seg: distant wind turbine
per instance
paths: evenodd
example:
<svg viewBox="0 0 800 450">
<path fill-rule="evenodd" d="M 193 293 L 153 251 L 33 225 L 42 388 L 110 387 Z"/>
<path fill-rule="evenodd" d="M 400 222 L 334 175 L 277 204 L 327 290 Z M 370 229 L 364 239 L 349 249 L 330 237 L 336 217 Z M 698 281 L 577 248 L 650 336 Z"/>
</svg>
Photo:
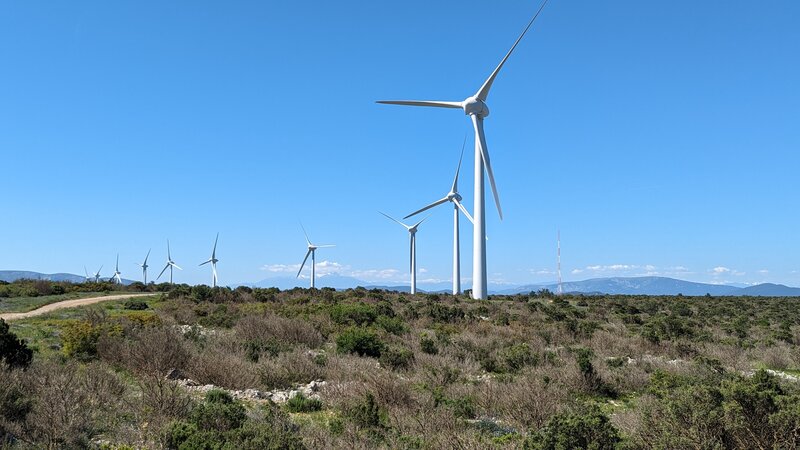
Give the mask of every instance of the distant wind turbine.
<svg viewBox="0 0 800 450">
<path fill-rule="evenodd" d="M 86 267 L 87 266 L 84 266 L 85 274 L 85 282 L 87 282 L 91 281 L 92 277 L 92 276 L 89 275 L 88 270 Z"/>
<path fill-rule="evenodd" d="M 138 265 L 142 268 L 143 272 L 143 282 L 146 286 L 147 284 L 147 268 L 149 267 L 147 263 L 151 249 L 149 249 L 145 259 L 143 263 Z"/>
<path fill-rule="evenodd" d="M 171 256 L 169 240 L 167 241 L 168 247 L 168 258 L 165 266 L 157 278 L 157 281 L 162 276 L 168 268 L 170 272 L 170 278 L 169 280 L 170 284 L 173 284 L 173 268 L 177 268 L 179 270 L 183 270 L 172 260 Z"/>
<path fill-rule="evenodd" d="M 119 269 L 119 254 L 117 254 L 116 262 L 115 271 L 112 277 L 109 281 L 114 280 L 117 284 L 122 284 L 121 273 Z"/>
<path fill-rule="evenodd" d="M 217 287 L 217 276 L 216 263 L 219 261 L 216 257 L 216 250 L 219 233 L 217 234 L 212 252 L 212 254 L 210 259 L 200 264 L 200 266 L 211 263 L 212 271 L 212 287 Z"/>
<path fill-rule="evenodd" d="M 95 280 L 95 283 L 98 283 L 101 276 L 101 273 L 103 266 L 102 264 L 99 270 L 98 268 L 98 270 L 93 276 Z"/>
<path fill-rule="evenodd" d="M 336 246 L 334 245 L 316 245 L 312 244 L 309 238 L 307 233 L 302 224 L 301 224 L 307 243 L 307 252 L 298 272 L 296 278 L 299 276 L 305 264 L 308 259 L 309 255 L 311 256 L 311 277 L 310 286 L 312 289 L 315 288 L 315 278 L 316 274 L 315 267 L 315 251 L 320 248 L 331 248 Z"/>
<path fill-rule="evenodd" d="M 410 246 L 410 268 L 411 284 L 410 291 L 412 295 L 416 295 L 416 233 L 418 230 L 418 226 L 428 218 L 426 217 L 412 226 L 409 226 L 390 216 L 384 213 L 379 211 L 382 215 L 404 227 L 409 232 Z"/>
<path fill-rule="evenodd" d="M 474 224 L 473 219 L 461 202 L 462 198 L 458 191 L 458 181 L 461 164 L 463 158 L 464 148 L 466 141 L 466 137 L 465 139 L 456 173 L 450 190 L 445 197 L 422 208 L 404 217 L 406 219 L 437 206 L 448 202 L 452 203 L 454 207 L 453 220 L 454 239 L 453 244 L 453 282 L 452 291 L 453 295 L 457 295 L 461 293 L 460 258 L 459 216 L 459 210 L 466 216 L 468 220 Z"/>
<path fill-rule="evenodd" d="M 381 101 L 377 103 L 400 105 L 462 109 L 466 115 L 470 116 L 475 133 L 474 194 L 473 260 L 473 287 L 472 296 L 476 299 L 484 299 L 488 298 L 487 279 L 486 250 L 486 229 L 484 209 L 485 204 L 484 191 L 484 170 L 487 174 L 501 221 L 503 215 L 492 169 L 485 137 L 483 121 L 489 114 L 489 109 L 486 103 L 492 86 L 501 69 L 541 12 L 548 0 L 545 0 L 517 40 L 499 64 L 475 94 L 462 101 Z"/>
</svg>

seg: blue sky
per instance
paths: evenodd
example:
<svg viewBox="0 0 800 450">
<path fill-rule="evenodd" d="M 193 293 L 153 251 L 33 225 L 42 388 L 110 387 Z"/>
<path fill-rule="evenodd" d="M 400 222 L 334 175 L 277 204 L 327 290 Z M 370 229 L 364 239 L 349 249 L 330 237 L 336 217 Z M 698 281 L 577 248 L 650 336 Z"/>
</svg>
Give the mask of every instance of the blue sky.
<svg viewBox="0 0 800 450">
<path fill-rule="evenodd" d="M 301 219 L 314 241 L 338 245 L 318 252 L 321 273 L 337 272 L 370 281 L 393 283 L 407 279 L 407 233 L 378 214 L 378 209 L 400 217 L 447 193 L 465 132 L 473 139 L 467 118 L 457 111 L 375 105 L 374 100 L 403 98 L 461 100 L 474 93 L 508 49 L 538 5 L 534 2 L 410 1 L 400 2 L 0 2 L 0 187 L 3 193 L 0 241 L 0 268 L 75 273 L 111 265 L 118 251 L 124 277 L 135 278 L 138 263 L 151 246 L 153 267 L 163 262 L 169 237 L 176 262 L 184 268 L 175 281 L 209 282 L 211 271 L 196 266 L 209 257 L 215 233 L 220 231 L 220 281 L 230 283 L 293 275 L 305 252 Z M 599 276 L 657 274 L 697 281 L 751 283 L 770 281 L 800 286 L 800 243 L 797 239 L 800 131 L 800 62 L 800 3 L 792 1 L 552 1 L 494 83 L 486 134 L 506 219 L 500 222 L 493 208 L 487 218 L 490 280 L 515 284 L 554 280 L 556 232 L 561 229 L 565 281 Z M 451 210 L 438 209 L 418 233 L 420 280 L 448 280 L 451 268 Z M 471 228 L 462 224 L 464 274 L 471 274 Z M 466 206 L 472 211 L 472 175 L 469 166 L 460 183 Z"/>
</svg>

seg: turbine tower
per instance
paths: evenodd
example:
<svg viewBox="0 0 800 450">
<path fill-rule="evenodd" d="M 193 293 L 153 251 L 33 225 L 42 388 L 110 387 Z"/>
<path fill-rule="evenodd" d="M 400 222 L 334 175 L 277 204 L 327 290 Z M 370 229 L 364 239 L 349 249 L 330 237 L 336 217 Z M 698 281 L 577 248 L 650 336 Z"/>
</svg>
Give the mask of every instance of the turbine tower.
<svg viewBox="0 0 800 450">
<path fill-rule="evenodd" d="M 484 299 L 488 298 L 486 255 L 486 227 L 484 209 L 485 204 L 484 193 L 484 170 L 487 174 L 501 221 L 503 216 L 486 143 L 483 121 L 489 114 L 489 109 L 486 103 L 493 83 L 505 63 L 532 25 L 546 4 L 545 0 L 522 33 L 509 51 L 475 94 L 462 101 L 378 101 L 378 103 L 387 104 L 462 109 L 465 114 L 470 116 L 475 133 L 474 182 L 474 210 L 473 245 L 473 289 L 472 296 L 476 299 Z"/>
<path fill-rule="evenodd" d="M 310 286 L 312 289 L 315 288 L 315 279 L 316 275 L 315 266 L 315 251 L 320 248 L 331 248 L 336 246 L 334 245 L 316 245 L 312 244 L 302 224 L 301 224 L 307 243 L 307 252 L 298 272 L 295 278 L 299 277 L 299 276 L 305 264 L 308 259 L 309 255 L 311 256 L 311 277 Z"/>
<path fill-rule="evenodd" d="M 409 232 L 410 244 L 410 265 L 411 285 L 410 290 L 412 296 L 416 294 L 416 234 L 418 230 L 418 226 L 427 219 L 427 217 L 412 226 L 407 225 L 380 211 L 382 215 L 404 227 Z"/>
<path fill-rule="evenodd" d="M 173 268 L 177 268 L 178 270 L 182 270 L 172 259 L 170 249 L 169 240 L 167 241 L 168 247 L 168 258 L 165 266 L 157 278 L 157 281 L 163 275 L 165 271 L 169 268 L 170 272 L 170 276 L 169 283 L 173 285 Z"/>
<path fill-rule="evenodd" d="M 212 287 L 217 287 L 217 278 L 216 263 L 219 261 L 216 257 L 216 250 L 219 233 L 217 234 L 212 252 L 211 258 L 208 260 L 200 264 L 200 266 L 211 263 L 212 271 Z"/>
<path fill-rule="evenodd" d="M 119 259 L 119 255 L 117 254 L 116 264 L 115 269 L 115 271 L 112 277 L 109 281 L 114 280 L 116 281 L 113 281 L 119 284 L 122 284 L 121 273 L 119 270 L 119 265 L 118 267 Z"/>
<path fill-rule="evenodd" d="M 561 269 L 561 262 L 560 239 L 560 229 L 557 235 L 557 284 L 558 282 L 557 289 L 557 294 L 562 296 L 563 292 L 562 282 Z"/>
<path fill-rule="evenodd" d="M 103 265 L 102 264 L 99 270 L 98 268 L 98 270 L 93 276 L 95 280 L 95 283 L 98 283 L 101 275 L 100 273 L 103 267 Z"/>
<path fill-rule="evenodd" d="M 466 216 L 468 220 L 474 224 L 473 219 L 461 202 L 462 198 L 457 188 L 460 169 L 464 151 L 464 147 L 466 142 L 466 137 L 465 139 L 456 173 L 450 190 L 445 197 L 432 203 L 427 206 L 404 217 L 406 219 L 429 209 L 448 202 L 452 203 L 454 208 L 453 215 L 453 230 L 454 234 L 453 247 L 453 284 L 452 291 L 453 295 L 461 294 L 460 259 L 459 210 Z"/>
<path fill-rule="evenodd" d="M 149 267 L 147 263 L 151 249 L 149 249 L 145 259 L 143 263 L 138 265 L 142 268 L 143 272 L 143 282 L 146 286 L 147 284 L 147 268 Z"/>
</svg>

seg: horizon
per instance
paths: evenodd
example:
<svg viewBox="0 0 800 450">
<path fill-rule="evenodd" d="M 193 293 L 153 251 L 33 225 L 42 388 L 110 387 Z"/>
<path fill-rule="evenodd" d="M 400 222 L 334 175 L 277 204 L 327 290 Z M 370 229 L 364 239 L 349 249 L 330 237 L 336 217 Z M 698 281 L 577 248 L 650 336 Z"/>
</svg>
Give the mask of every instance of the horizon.
<svg viewBox="0 0 800 450">
<path fill-rule="evenodd" d="M 443 196 L 451 185 L 464 135 L 473 136 L 467 119 L 452 113 L 375 105 L 384 98 L 459 100 L 472 94 L 506 53 L 539 4 L 521 1 L 482 9 L 481 40 L 473 43 L 461 30 L 433 26 L 440 23 L 469 24 L 480 2 L 426 3 L 416 0 L 399 5 L 323 4 L 312 10 L 300 4 L 265 5 L 240 2 L 202 7 L 188 3 L 68 4 L 47 7 L 25 3 L 0 5 L 0 55 L 10 69 L 0 75 L 0 145 L 5 169 L 0 186 L 6 194 L 0 241 L 0 265 L 11 270 L 80 274 L 82 268 L 111 272 L 118 252 L 123 279 L 142 277 L 137 265 L 151 248 L 149 279 L 154 281 L 165 261 L 168 238 L 176 264 L 175 283 L 210 284 L 211 270 L 197 265 L 209 258 L 217 231 L 220 285 L 295 275 L 306 252 L 301 220 L 313 242 L 338 245 L 317 254 L 319 280 L 334 272 L 378 285 L 408 284 L 408 236 L 377 211 L 401 217 Z M 790 58 L 800 34 L 793 18 L 800 16 L 800 5 L 784 0 L 753 8 L 750 4 L 647 3 L 629 0 L 612 4 L 550 2 L 494 82 L 487 138 L 506 220 L 500 221 L 491 197 L 486 202 L 490 285 L 540 284 L 556 277 L 556 234 L 561 231 L 563 283 L 596 278 L 658 276 L 711 284 L 780 284 L 800 287 L 800 243 L 791 238 L 800 214 L 792 205 L 797 195 L 800 135 L 793 120 L 800 112 L 800 64 Z M 438 206 L 418 233 L 418 284 L 444 283 L 451 279 L 452 210 Z M 461 220 L 462 289 L 471 289 L 471 225 Z M 472 173 L 467 152 L 459 183 L 466 207 L 472 213 Z"/>
</svg>

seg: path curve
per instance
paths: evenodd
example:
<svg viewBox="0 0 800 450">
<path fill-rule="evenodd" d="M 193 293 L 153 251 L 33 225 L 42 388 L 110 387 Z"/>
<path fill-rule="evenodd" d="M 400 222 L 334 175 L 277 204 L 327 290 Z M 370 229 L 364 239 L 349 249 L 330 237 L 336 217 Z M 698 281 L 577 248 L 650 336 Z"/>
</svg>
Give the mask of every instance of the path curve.
<svg viewBox="0 0 800 450">
<path fill-rule="evenodd" d="M 106 296 L 83 298 L 62 301 L 48 304 L 36 309 L 26 312 L 4 313 L 0 314 L 0 319 L 8 321 L 32 317 L 48 313 L 54 311 L 67 308 L 71 308 L 115 300 L 122 300 L 131 298 L 158 295 L 155 293 L 133 293 L 129 294 L 125 294 Z"/>
</svg>

